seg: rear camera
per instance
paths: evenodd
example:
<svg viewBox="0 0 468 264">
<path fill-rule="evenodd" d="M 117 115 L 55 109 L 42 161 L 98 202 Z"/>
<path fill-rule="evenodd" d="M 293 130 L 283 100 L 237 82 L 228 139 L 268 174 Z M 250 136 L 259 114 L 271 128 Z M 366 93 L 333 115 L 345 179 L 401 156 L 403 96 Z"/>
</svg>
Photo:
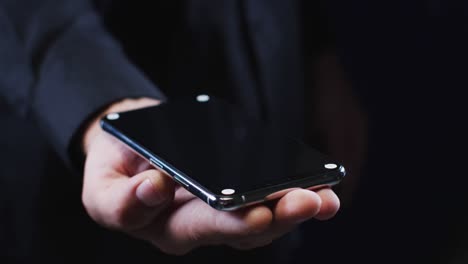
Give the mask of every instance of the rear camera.
<svg viewBox="0 0 468 264">
<path fill-rule="evenodd" d="M 120 117 L 118 113 L 111 113 L 107 115 L 107 119 L 110 120 L 116 120 L 120 118 L 118 117 Z"/>
<path fill-rule="evenodd" d="M 224 195 L 231 195 L 235 193 L 235 190 L 233 189 L 224 189 L 220 192 Z"/>
<path fill-rule="evenodd" d="M 211 99 L 210 98 L 208 95 L 202 94 L 203 95 L 198 95 L 196 98 L 197 101 L 200 102 L 207 102 Z"/>
<path fill-rule="evenodd" d="M 337 164 L 329 163 L 330 164 L 326 164 L 323 166 L 327 169 L 331 169 L 329 170 L 336 169 L 338 167 Z"/>
</svg>

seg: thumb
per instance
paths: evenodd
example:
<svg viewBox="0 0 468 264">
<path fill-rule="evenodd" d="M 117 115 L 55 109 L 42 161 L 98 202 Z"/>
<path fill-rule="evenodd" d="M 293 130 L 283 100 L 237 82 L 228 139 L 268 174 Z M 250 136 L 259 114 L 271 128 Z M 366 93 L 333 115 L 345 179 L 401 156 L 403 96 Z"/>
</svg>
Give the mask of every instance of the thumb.
<svg viewBox="0 0 468 264">
<path fill-rule="evenodd" d="M 170 198 L 171 194 L 168 189 L 168 184 L 169 186 L 171 182 L 167 177 L 163 175 L 158 171 L 154 170 L 148 170 L 141 173 L 133 178 L 137 185 L 135 193 L 137 199 L 142 203 L 149 209 L 156 207 L 166 202 L 168 198 Z"/>
<path fill-rule="evenodd" d="M 142 228 L 147 225 L 164 209 L 172 202 L 174 195 L 174 181 L 159 171 L 152 169 L 142 172 L 129 178 L 128 176 L 104 178 L 109 182 L 103 186 L 108 186 L 100 194 L 96 202 L 98 203 L 98 213 L 99 219 L 94 219 L 106 226 L 124 231 L 131 231 Z"/>
</svg>

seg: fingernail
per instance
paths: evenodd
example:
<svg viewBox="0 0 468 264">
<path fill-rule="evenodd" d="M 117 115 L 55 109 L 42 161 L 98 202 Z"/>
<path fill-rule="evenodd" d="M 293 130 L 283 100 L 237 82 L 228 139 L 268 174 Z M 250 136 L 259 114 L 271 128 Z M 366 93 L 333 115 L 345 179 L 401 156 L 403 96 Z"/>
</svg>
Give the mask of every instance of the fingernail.
<svg viewBox="0 0 468 264">
<path fill-rule="evenodd" d="M 164 201 L 162 195 L 158 192 L 153 184 L 150 179 L 147 179 L 141 183 L 137 188 L 136 191 L 136 195 L 138 199 L 146 205 L 150 207 L 152 207 L 156 206 L 160 204 Z"/>
</svg>

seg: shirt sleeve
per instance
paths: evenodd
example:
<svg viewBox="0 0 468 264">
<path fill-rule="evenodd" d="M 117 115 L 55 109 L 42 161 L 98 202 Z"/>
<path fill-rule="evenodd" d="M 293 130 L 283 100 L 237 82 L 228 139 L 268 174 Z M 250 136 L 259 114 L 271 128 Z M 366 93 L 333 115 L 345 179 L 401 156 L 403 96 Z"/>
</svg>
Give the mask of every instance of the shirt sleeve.
<svg viewBox="0 0 468 264">
<path fill-rule="evenodd" d="M 35 0 L 10 0 L 8 16 L 2 18 L 12 27 L 10 39 L 15 39 L 11 46 L 20 45 L 23 49 L 16 51 L 28 67 L 24 67 L 23 76 L 31 75 L 29 83 L 27 78 L 20 92 L 14 92 L 10 89 L 4 89 L 0 91 L 19 113 L 29 114 L 57 151 L 69 165 L 73 164 L 70 159 L 73 149 L 74 142 L 82 126 L 99 110 L 113 102 L 126 98 L 150 97 L 164 100 L 163 95 L 126 56 L 119 44 L 105 28 L 91 1 L 62 0 L 39 1 Z"/>
</svg>

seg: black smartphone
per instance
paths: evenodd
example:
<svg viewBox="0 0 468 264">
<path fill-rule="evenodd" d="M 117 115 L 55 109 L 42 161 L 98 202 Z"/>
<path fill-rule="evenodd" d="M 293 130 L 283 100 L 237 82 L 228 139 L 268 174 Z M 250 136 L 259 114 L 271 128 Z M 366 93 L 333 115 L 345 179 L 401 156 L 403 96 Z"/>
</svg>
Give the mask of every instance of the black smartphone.
<svg viewBox="0 0 468 264">
<path fill-rule="evenodd" d="M 103 129 L 120 140 L 154 166 L 171 177 L 182 186 L 214 208 L 220 210 L 233 210 L 254 204 L 278 198 L 291 190 L 298 188 L 314 189 L 338 184 L 345 174 L 345 170 L 343 166 L 300 140 L 280 132 L 272 125 L 253 118 L 246 112 L 222 99 L 207 95 L 202 95 L 192 98 L 187 98 L 165 102 L 159 105 L 130 111 L 109 114 L 101 119 L 101 125 Z"/>
</svg>

